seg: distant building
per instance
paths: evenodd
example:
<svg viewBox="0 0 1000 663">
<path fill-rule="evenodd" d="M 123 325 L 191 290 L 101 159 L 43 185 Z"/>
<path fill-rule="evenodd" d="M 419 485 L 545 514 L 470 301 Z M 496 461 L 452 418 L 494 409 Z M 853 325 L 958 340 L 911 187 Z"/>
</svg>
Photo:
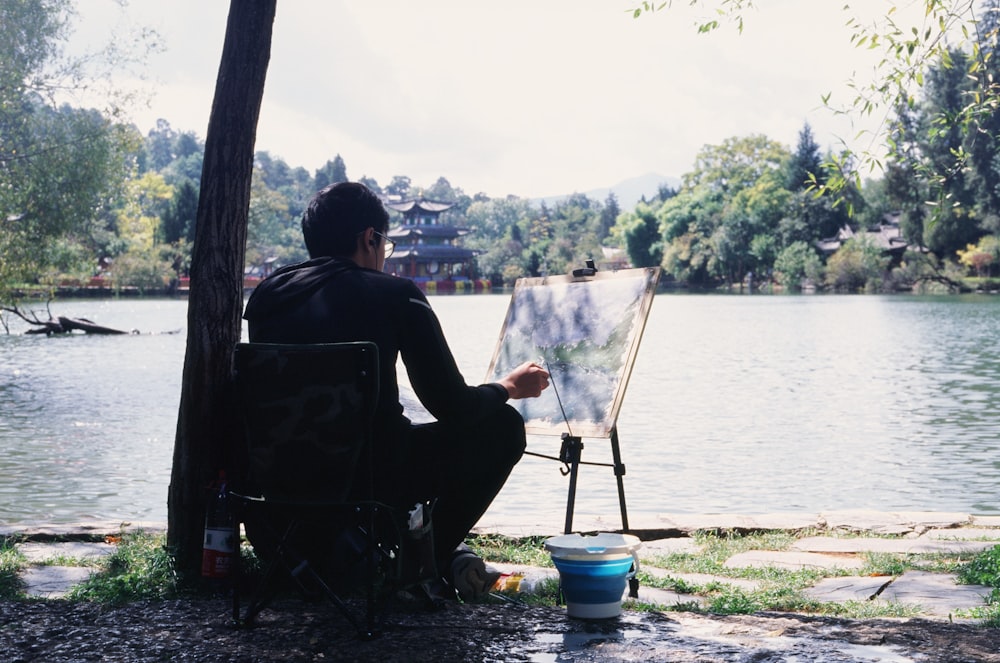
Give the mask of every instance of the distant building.
<svg viewBox="0 0 1000 663">
<path fill-rule="evenodd" d="M 824 256 L 828 257 L 840 249 L 846 241 L 855 237 L 863 236 L 877 246 L 895 262 L 900 261 L 906 250 L 911 247 L 903 236 L 899 223 L 900 212 L 895 212 L 884 215 L 878 228 L 855 231 L 847 225 L 843 226 L 834 237 L 818 240 L 815 245 Z"/>
<path fill-rule="evenodd" d="M 389 229 L 388 237 L 396 243 L 395 251 L 386 262 L 386 272 L 414 280 L 421 288 L 430 293 L 437 292 L 474 291 L 489 290 L 489 282 L 472 279 L 474 251 L 456 244 L 456 240 L 470 232 L 467 228 L 459 228 L 443 222 L 440 218 L 442 213 L 453 207 L 454 203 L 438 202 L 420 198 L 395 202 L 386 202 L 386 207 L 400 213 L 403 218 L 402 225 Z"/>
<path fill-rule="evenodd" d="M 632 267 L 625 249 L 602 246 L 601 248 L 602 254 L 597 263 L 597 268 L 602 271 L 617 271 Z"/>
</svg>

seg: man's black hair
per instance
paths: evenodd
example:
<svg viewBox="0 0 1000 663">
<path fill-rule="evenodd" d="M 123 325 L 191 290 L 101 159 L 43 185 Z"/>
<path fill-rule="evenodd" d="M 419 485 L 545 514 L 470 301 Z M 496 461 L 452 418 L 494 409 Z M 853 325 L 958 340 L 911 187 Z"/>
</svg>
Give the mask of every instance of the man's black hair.
<svg viewBox="0 0 1000 663">
<path fill-rule="evenodd" d="M 355 252 L 357 235 L 370 227 L 383 234 L 388 229 L 389 215 L 378 196 L 362 184 L 354 182 L 341 182 L 327 186 L 316 194 L 309 203 L 303 215 L 302 222 L 303 237 L 311 258 L 326 256 L 349 256 Z"/>
</svg>

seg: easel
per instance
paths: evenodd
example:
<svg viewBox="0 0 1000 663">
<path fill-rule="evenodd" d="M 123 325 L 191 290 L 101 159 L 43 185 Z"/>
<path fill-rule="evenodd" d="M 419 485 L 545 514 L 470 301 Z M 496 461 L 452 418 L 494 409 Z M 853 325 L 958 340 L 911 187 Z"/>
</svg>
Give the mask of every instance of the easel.
<svg viewBox="0 0 1000 663">
<path fill-rule="evenodd" d="M 623 533 L 630 531 L 624 488 L 625 467 L 622 461 L 617 425 L 617 417 L 659 276 L 658 267 L 598 273 L 593 262 L 588 260 L 584 268 L 573 270 L 572 275 L 521 279 L 517 282 L 500 340 L 488 373 L 488 381 L 494 381 L 529 356 L 539 356 L 550 376 L 551 393 L 543 393 L 542 398 L 511 402 L 524 415 L 527 433 L 543 435 L 561 435 L 562 443 L 558 457 L 527 451 L 531 455 L 561 462 L 560 474 L 569 477 L 564 533 L 572 534 L 580 465 L 610 466 L 616 478 Z M 582 461 L 583 437 L 610 438 L 612 450 L 612 463 Z M 638 583 L 633 581 L 631 592 L 634 597 Z M 563 399 L 559 392 L 564 386 L 567 390 Z"/>
<path fill-rule="evenodd" d="M 568 433 L 563 433 L 560 460 L 568 467 L 568 471 L 562 470 L 564 476 L 568 473 L 570 477 L 568 492 L 564 533 L 571 534 L 579 466 L 584 463 L 581 459 L 583 447 L 582 438 Z M 610 437 L 613 457 L 613 464 L 601 463 L 585 463 L 585 464 L 609 467 L 613 469 L 616 478 L 621 516 L 623 533 L 628 533 L 629 529 L 623 479 L 625 472 L 625 467 L 622 463 L 616 423 L 611 429 Z M 597 271 L 593 260 L 587 260 L 585 267 L 573 271 L 573 277 L 578 278 L 594 276 Z"/>
</svg>

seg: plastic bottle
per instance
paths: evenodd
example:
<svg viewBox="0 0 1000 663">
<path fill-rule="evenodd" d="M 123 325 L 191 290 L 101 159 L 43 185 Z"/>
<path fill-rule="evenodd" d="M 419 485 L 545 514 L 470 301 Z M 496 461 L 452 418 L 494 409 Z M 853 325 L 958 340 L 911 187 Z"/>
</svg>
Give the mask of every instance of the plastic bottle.
<svg viewBox="0 0 1000 663">
<path fill-rule="evenodd" d="M 213 492 L 207 504 L 204 537 L 202 567 L 202 576 L 211 579 L 225 579 L 229 577 L 232 561 L 236 551 L 236 541 L 233 516 L 229 507 L 225 473 L 220 471 L 219 477 L 213 486 Z"/>
</svg>

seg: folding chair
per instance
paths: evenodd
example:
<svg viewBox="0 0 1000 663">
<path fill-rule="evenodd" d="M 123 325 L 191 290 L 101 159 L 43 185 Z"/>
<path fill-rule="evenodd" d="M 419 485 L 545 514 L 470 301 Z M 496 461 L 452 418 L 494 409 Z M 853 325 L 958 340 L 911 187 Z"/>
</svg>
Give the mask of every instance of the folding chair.
<svg viewBox="0 0 1000 663">
<path fill-rule="evenodd" d="M 238 526 L 242 523 L 258 557 L 264 562 L 263 575 L 241 616 L 239 562 L 234 576 L 233 617 L 237 624 L 248 627 L 288 580 L 307 595 L 328 598 L 365 639 L 378 635 L 377 624 L 394 589 L 403 585 L 405 571 L 412 576 L 433 575 L 434 570 L 404 568 L 404 537 L 410 536 L 404 514 L 373 499 L 373 418 L 379 390 L 378 347 L 370 341 L 328 344 L 282 344 L 240 343 L 235 350 L 236 392 L 246 438 L 243 479 L 230 493 Z M 364 617 L 360 620 L 346 598 L 359 592 L 364 596 Z M 429 539 L 429 525 L 420 532 Z"/>
</svg>

